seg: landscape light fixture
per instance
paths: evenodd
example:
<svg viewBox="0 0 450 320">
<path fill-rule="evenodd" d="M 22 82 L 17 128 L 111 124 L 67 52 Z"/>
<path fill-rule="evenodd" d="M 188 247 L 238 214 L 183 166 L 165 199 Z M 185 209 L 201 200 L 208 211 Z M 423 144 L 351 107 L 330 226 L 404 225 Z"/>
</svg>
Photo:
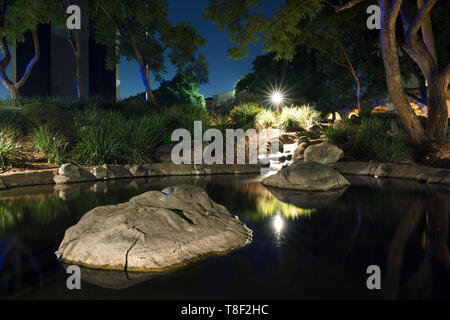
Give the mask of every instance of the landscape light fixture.
<svg viewBox="0 0 450 320">
<path fill-rule="evenodd" d="M 275 91 L 277 92 L 272 93 L 271 98 L 272 102 L 276 107 L 277 112 L 279 109 L 279 105 L 283 102 L 284 98 L 281 92 Z"/>
</svg>

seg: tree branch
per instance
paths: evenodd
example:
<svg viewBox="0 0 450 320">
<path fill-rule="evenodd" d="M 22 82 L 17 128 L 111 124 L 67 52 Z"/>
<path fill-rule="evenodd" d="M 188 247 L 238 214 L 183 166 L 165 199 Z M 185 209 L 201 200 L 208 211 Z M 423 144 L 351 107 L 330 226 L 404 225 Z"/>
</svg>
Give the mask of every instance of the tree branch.
<svg viewBox="0 0 450 320">
<path fill-rule="evenodd" d="M 35 52 L 35 56 L 30 60 L 29 64 L 28 64 L 24 74 L 20 80 L 15 85 L 17 89 L 18 89 L 24 85 L 24 84 L 27 80 L 28 79 L 32 69 L 39 59 L 40 55 L 40 51 L 39 40 L 37 29 L 33 29 L 35 30 L 32 30 L 32 35 L 34 44 Z"/>
<path fill-rule="evenodd" d="M 417 34 L 418 31 L 420 27 L 425 20 L 427 15 L 435 4 L 436 4 L 437 0 L 425 0 L 411 24 L 408 31 L 407 37 L 411 37 L 411 35 Z"/>
<path fill-rule="evenodd" d="M 349 9 L 362 2 L 366 0 L 352 0 L 344 4 L 339 6 L 331 4 L 331 3 L 327 1 L 323 1 L 329 4 L 337 12 L 343 11 Z"/>
<path fill-rule="evenodd" d="M 131 39 L 126 36 L 123 31 L 119 24 L 109 12 L 102 6 L 101 7 L 101 8 L 107 16 L 113 23 L 115 25 L 121 36 L 125 41 L 131 44 Z"/>
</svg>

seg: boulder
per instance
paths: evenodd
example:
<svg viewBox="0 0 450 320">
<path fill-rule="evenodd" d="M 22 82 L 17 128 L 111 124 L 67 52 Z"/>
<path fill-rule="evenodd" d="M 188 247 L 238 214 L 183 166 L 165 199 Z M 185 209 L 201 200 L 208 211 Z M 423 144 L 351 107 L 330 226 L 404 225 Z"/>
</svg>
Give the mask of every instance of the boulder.
<svg viewBox="0 0 450 320">
<path fill-rule="evenodd" d="M 447 177 L 448 173 L 446 170 L 439 170 L 431 175 L 428 179 L 427 182 L 429 184 L 438 184 L 440 183 Z"/>
<path fill-rule="evenodd" d="M 324 164 L 336 163 L 343 158 L 344 154 L 343 150 L 342 150 L 336 146 L 325 143 L 321 143 L 323 144 L 311 145 L 305 150 L 304 155 L 305 161 L 310 161 L 319 163 Z"/>
<path fill-rule="evenodd" d="M 374 175 L 376 179 L 377 178 L 384 178 L 388 177 L 392 170 L 391 166 L 390 166 L 387 164 L 380 164 L 376 170 Z"/>
<path fill-rule="evenodd" d="M 276 174 L 269 177 L 263 180 L 263 185 L 284 189 L 288 189 L 310 191 L 325 191 L 341 189 L 349 185 L 349 182 L 339 173 L 331 167 L 314 162 L 295 161 L 289 166 L 282 169 Z"/>
<path fill-rule="evenodd" d="M 428 180 L 432 175 L 429 173 L 422 173 L 418 175 L 417 178 L 416 178 L 419 183 L 426 183 Z"/>
<path fill-rule="evenodd" d="M 108 176 L 108 172 L 106 168 L 101 166 L 97 167 L 95 167 L 89 172 L 93 175 L 98 179 L 106 179 Z"/>
<path fill-rule="evenodd" d="M 131 168 L 130 169 L 131 174 L 136 177 L 143 177 L 148 175 L 148 169 L 141 165 L 136 165 Z"/>
<path fill-rule="evenodd" d="M 78 167 L 70 163 L 68 163 L 61 166 L 58 171 L 59 175 L 71 178 L 76 178 L 80 177 L 80 172 Z"/>
<path fill-rule="evenodd" d="M 159 272 L 179 266 L 208 254 L 225 253 L 244 246 L 252 241 L 252 232 L 236 217 L 230 214 L 226 208 L 210 199 L 204 189 L 195 186 L 181 185 L 157 191 L 151 191 L 133 198 L 129 202 L 110 206 L 98 207 L 86 213 L 76 225 L 68 229 L 56 254 L 63 263 L 79 265 L 90 268 L 105 270 L 117 270 L 141 272 Z"/>
<path fill-rule="evenodd" d="M 293 159 L 304 159 L 304 154 L 306 149 L 308 148 L 309 144 L 306 142 L 302 142 L 301 144 L 297 146 L 297 147 L 294 151 L 293 155 Z"/>
</svg>

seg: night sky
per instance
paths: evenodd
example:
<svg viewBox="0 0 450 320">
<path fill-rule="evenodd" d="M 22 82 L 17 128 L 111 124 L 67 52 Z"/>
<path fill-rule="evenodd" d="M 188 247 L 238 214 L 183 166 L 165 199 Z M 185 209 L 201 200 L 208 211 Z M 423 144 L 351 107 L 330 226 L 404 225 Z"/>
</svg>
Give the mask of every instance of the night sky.
<svg viewBox="0 0 450 320">
<path fill-rule="evenodd" d="M 215 94 L 226 92 L 234 89 L 234 84 L 244 75 L 250 71 L 252 62 L 257 55 L 262 53 L 262 45 L 259 43 L 251 47 L 249 55 L 246 59 L 236 61 L 227 59 L 227 49 L 231 47 L 230 38 L 229 34 L 225 31 L 220 31 L 214 23 L 208 20 L 202 20 L 201 15 L 208 6 L 210 0 L 195 0 L 191 1 L 181 0 L 170 0 L 169 15 L 169 19 L 174 23 L 181 21 L 190 21 L 201 35 L 207 40 L 206 46 L 201 48 L 201 52 L 205 54 L 210 65 L 210 83 L 205 85 L 200 86 L 200 92 L 207 98 Z M 144 87 L 141 81 L 140 77 L 138 64 L 134 61 L 128 62 L 122 58 L 121 65 L 121 99 L 131 96 L 144 91 Z M 276 0 L 267 5 L 262 13 L 270 15 L 273 8 L 277 9 L 282 0 Z M 171 80 L 175 73 L 174 68 L 167 66 L 168 73 L 164 76 L 166 80 Z M 1 84 L 0 95 L 1 99 L 9 96 Z M 160 85 L 153 80 L 152 89 L 155 89 Z"/>
</svg>

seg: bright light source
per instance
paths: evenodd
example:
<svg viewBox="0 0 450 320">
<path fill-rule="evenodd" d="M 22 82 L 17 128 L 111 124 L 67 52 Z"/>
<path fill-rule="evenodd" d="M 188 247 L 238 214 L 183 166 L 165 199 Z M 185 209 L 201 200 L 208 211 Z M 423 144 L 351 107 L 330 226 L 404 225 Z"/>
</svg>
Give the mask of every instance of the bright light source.
<svg viewBox="0 0 450 320">
<path fill-rule="evenodd" d="M 278 106 L 278 105 L 282 103 L 283 99 L 283 95 L 279 92 L 274 92 L 273 94 L 272 92 L 271 98 L 273 103 Z"/>
<path fill-rule="evenodd" d="M 280 215 L 276 215 L 278 216 L 275 216 L 273 224 L 274 224 L 274 227 L 277 233 L 280 233 L 283 228 L 283 220 Z"/>
</svg>

